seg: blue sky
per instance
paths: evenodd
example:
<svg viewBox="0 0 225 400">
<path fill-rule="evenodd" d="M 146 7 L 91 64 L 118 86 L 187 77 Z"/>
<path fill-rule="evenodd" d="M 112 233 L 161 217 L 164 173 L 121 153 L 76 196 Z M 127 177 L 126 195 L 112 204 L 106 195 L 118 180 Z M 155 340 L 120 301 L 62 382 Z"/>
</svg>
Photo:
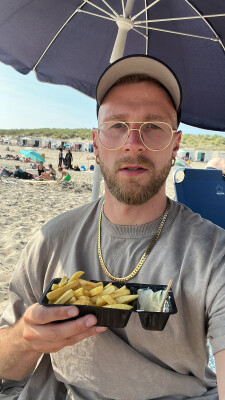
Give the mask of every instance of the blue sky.
<svg viewBox="0 0 225 400">
<path fill-rule="evenodd" d="M 0 129 L 23 128 L 91 128 L 97 125 L 95 101 L 87 96 L 69 87 L 60 85 L 56 85 L 39 82 L 36 77 L 35 73 L 31 72 L 25 76 L 19 73 L 11 67 L 0 62 Z"/>
<path fill-rule="evenodd" d="M 97 126 L 96 111 L 95 101 L 87 96 L 69 87 L 44 83 L 38 81 L 34 73 L 32 72 L 25 76 L 17 72 L 11 67 L 0 62 L 0 129 L 25 128 L 31 129 L 38 128 L 91 128 Z M 206 131 L 181 124 L 180 127 L 184 133 L 199 134 L 218 134 L 224 137 L 225 133 Z"/>
</svg>

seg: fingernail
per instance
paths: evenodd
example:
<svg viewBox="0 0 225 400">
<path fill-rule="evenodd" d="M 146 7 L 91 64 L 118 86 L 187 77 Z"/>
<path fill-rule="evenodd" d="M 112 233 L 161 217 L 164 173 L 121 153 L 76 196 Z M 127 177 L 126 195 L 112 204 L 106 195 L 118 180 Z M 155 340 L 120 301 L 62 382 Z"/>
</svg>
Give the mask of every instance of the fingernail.
<svg viewBox="0 0 225 400">
<path fill-rule="evenodd" d="M 98 333 L 106 331 L 108 329 L 105 327 L 96 327 L 96 332 L 98 332 Z"/>
<path fill-rule="evenodd" d="M 78 311 L 77 307 L 72 307 L 67 310 L 67 315 L 71 317 L 77 316 L 78 315 Z"/>
<path fill-rule="evenodd" d="M 96 319 L 92 317 L 88 318 L 88 320 L 86 322 L 86 327 L 90 327 L 96 324 Z"/>
</svg>

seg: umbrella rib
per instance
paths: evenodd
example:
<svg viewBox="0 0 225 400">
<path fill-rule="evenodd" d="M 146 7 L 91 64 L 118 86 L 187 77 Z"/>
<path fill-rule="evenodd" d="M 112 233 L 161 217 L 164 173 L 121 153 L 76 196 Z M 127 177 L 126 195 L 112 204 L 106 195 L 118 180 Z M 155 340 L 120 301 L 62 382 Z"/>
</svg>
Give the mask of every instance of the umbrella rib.
<svg viewBox="0 0 225 400">
<path fill-rule="evenodd" d="M 146 11 L 160 1 L 161 0 L 156 0 L 148 6 L 142 9 L 138 14 L 134 15 L 131 19 L 131 21 L 133 21 L 140 15 L 144 12 Z"/>
<path fill-rule="evenodd" d="M 225 48 L 220 37 L 218 36 L 216 32 L 211 25 L 200 12 L 198 9 L 187 0 L 184 1 L 198 14 L 198 15 L 202 17 L 202 19 L 205 23 L 211 30 L 215 36 L 217 39 L 218 37 L 218 41 L 225 52 Z"/>
<path fill-rule="evenodd" d="M 87 0 L 85 0 L 71 15 L 65 22 L 55 35 L 42 54 L 34 66 L 32 70 L 35 71 L 36 68 L 52 44 L 64 28 L 73 17 L 87 2 Z"/>
<path fill-rule="evenodd" d="M 86 12 L 82 10 L 82 7 L 87 3 L 109 15 L 110 16 L 112 21 L 114 20 L 112 15 L 100 7 L 97 6 L 90 1 L 89 0 L 85 0 L 71 15 L 65 22 L 58 31 L 55 35 L 42 54 L 34 66 L 32 70 L 35 71 L 35 70 L 42 59 L 53 43 L 64 28 L 73 17 L 79 12 Z M 100 15 L 94 14 L 92 14 L 100 17 L 101 17 Z M 111 19 L 106 17 L 105 17 L 105 19 Z M 106 4 L 105 0 L 103 0 L 105 3 Z M 103 15 L 102 18 L 104 18 Z M 117 13 L 116 15 L 118 15 Z"/>
<path fill-rule="evenodd" d="M 146 10 L 147 6 L 147 0 L 145 0 L 145 13 L 146 19 L 145 28 L 146 34 L 145 32 L 146 40 L 145 44 L 146 50 L 145 48 L 146 52 L 146 56 L 148 53 L 148 28 L 147 30 L 148 26 L 147 19 L 148 17 L 147 12 L 147 8 Z"/>
<path fill-rule="evenodd" d="M 113 13 L 117 18 L 119 16 L 117 12 L 110 6 L 106 0 L 102 0 L 102 1 Z"/>
<path fill-rule="evenodd" d="M 84 13 L 87 14 L 101 18 L 112 21 L 115 21 L 115 19 L 112 15 L 111 19 L 110 17 L 103 16 L 99 14 L 94 13 L 82 10 L 77 11 L 80 13 Z"/>
<path fill-rule="evenodd" d="M 125 9 L 124 0 L 121 0 L 122 9 L 123 15 L 124 19 L 125 17 Z"/>
<path fill-rule="evenodd" d="M 134 28 L 132 28 L 132 30 L 144 37 L 146 39 L 147 38 L 146 34 L 143 33 Z"/>
<path fill-rule="evenodd" d="M 106 14 L 107 14 L 112 17 L 112 15 L 108 12 L 100 7 L 91 2 L 92 1 L 86 0 L 86 4 L 87 3 L 91 5 L 95 8 L 96 8 Z M 116 11 L 112 9 L 113 13 L 118 17 L 119 16 L 116 12 Z M 109 8 L 111 9 L 109 5 L 107 3 L 105 0 L 101 0 L 107 5 L 108 5 Z"/>
<path fill-rule="evenodd" d="M 211 14 L 209 15 L 195 16 L 187 17 L 169 18 L 164 19 L 150 20 L 137 21 L 134 23 L 153 23 L 162 22 L 179 21 L 186 20 L 201 19 L 208 18 L 221 17 L 225 17 L 225 14 Z"/>
<path fill-rule="evenodd" d="M 217 35 L 216 38 L 212 38 L 203 36 L 190 34 L 179 32 L 168 30 L 157 28 L 149 27 L 146 29 L 151 30 L 158 31 L 168 33 L 180 35 L 190 37 L 204 39 L 213 41 L 218 42 L 220 42 L 220 39 Z M 141 28 L 145 29 L 145 27 L 140 25 L 140 26 L 135 24 L 135 27 Z"/>
</svg>

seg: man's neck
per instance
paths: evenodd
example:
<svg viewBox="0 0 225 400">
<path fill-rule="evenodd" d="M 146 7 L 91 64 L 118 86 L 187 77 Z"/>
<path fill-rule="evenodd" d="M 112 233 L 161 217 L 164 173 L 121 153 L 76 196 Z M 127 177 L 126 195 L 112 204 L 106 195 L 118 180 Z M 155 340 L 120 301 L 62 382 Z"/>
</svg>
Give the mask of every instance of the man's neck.
<svg viewBox="0 0 225 400">
<path fill-rule="evenodd" d="M 109 221 L 115 224 L 122 225 L 140 225 L 148 223 L 155 220 L 160 217 L 163 213 L 166 207 L 166 197 L 165 192 L 162 187 L 161 193 L 159 192 L 151 199 L 147 202 L 141 205 L 133 206 L 127 205 L 118 201 L 106 189 L 105 195 L 104 212 L 105 216 L 109 219 Z"/>
</svg>

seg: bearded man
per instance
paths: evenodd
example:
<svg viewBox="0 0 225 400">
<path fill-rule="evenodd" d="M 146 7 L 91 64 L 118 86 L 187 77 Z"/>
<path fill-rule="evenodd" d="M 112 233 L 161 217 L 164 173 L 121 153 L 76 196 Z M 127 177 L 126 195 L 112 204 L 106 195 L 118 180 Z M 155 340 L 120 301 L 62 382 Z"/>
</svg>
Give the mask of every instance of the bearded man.
<svg viewBox="0 0 225 400">
<path fill-rule="evenodd" d="M 165 400 L 204 399 L 210 400 L 225 399 L 225 258 L 224 253 L 225 231 L 167 197 L 165 191 L 166 180 L 179 148 L 181 133 L 178 129 L 181 112 L 181 89 L 178 79 L 168 66 L 154 58 L 138 55 L 123 58 L 109 66 L 99 79 L 96 92 L 98 119 L 98 128 L 93 130 L 93 148 L 105 180 L 105 195 L 96 201 L 58 216 L 44 226 L 31 240 L 21 257 L 10 286 L 11 303 L 2 316 L 0 342 L 1 346 L 0 365 L 0 377 L 7 379 L 20 380 L 33 373 L 18 399 L 29 399 L 132 400 L 161 399 Z M 138 312 L 133 312 L 126 326 L 122 328 L 96 326 L 97 320 L 92 313 L 79 318 L 79 309 L 75 306 L 46 307 L 37 303 L 41 295 L 53 277 L 70 276 L 82 268 L 90 280 L 162 285 L 173 279 L 172 289 L 178 312 L 170 317 L 163 331 L 146 330 L 141 327 Z M 207 366 L 208 358 L 207 337 L 210 339 L 216 362 L 217 375 Z M 62 323 L 55 324 L 56 319 Z"/>
</svg>

